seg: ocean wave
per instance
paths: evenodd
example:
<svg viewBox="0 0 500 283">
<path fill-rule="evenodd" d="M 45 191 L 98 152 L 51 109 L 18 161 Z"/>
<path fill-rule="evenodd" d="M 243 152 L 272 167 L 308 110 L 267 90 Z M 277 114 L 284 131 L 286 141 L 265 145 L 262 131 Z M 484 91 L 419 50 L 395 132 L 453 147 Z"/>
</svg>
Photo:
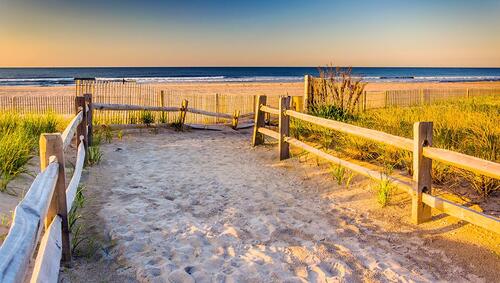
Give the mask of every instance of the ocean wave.
<svg viewBox="0 0 500 283">
<path fill-rule="evenodd" d="M 292 82 L 304 80 L 302 76 L 260 76 L 238 77 L 214 76 L 192 77 L 187 77 L 138 77 L 116 78 L 95 78 L 98 80 L 108 81 L 106 80 L 117 81 L 126 80 L 135 81 L 139 83 L 168 83 L 191 82 Z"/>
<path fill-rule="evenodd" d="M 0 78 L 0 85 L 13 86 L 19 85 L 38 86 L 46 86 L 65 85 L 69 85 L 74 84 L 74 78 L 62 77 L 60 78 Z"/>
</svg>

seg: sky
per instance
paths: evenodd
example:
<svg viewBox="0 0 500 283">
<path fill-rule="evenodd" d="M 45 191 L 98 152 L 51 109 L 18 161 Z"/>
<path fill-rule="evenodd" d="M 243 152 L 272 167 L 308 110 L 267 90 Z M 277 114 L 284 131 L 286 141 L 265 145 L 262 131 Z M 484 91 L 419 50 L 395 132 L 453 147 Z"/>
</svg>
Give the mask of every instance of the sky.
<svg viewBox="0 0 500 283">
<path fill-rule="evenodd" d="M 218 0 L 164 1 L 142 0 L 0 0 L 0 67 L 131 66 L 317 66 L 331 63 L 344 66 L 500 67 L 500 0 L 467 1 L 463 0 L 378 0 L 337 1 L 333 0 Z"/>
</svg>

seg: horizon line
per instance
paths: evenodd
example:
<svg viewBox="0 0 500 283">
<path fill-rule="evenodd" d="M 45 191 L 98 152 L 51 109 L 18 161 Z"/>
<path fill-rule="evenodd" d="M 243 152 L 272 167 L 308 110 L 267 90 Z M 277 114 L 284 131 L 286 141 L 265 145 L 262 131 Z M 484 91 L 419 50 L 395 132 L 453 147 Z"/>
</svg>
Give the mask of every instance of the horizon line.
<svg viewBox="0 0 500 283">
<path fill-rule="evenodd" d="M 326 65 L 314 66 L 273 66 L 269 65 L 251 66 L 226 65 L 220 66 L 211 66 L 207 65 L 205 66 L 202 65 L 198 66 L 0 66 L 0 69 L 38 69 L 51 68 L 55 69 L 60 68 L 60 69 L 71 68 L 135 68 L 326 68 L 330 67 L 353 68 L 475 68 L 492 69 L 496 69 L 500 68 L 500 66 L 434 66 L 351 66 L 347 65 L 343 66 L 337 65 L 330 66 Z"/>
</svg>

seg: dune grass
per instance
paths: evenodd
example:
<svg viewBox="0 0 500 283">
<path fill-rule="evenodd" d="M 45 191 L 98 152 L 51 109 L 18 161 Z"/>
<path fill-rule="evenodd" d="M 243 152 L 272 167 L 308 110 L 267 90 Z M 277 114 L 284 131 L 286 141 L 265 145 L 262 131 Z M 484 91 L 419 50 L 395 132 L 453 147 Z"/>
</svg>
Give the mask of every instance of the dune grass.
<svg viewBox="0 0 500 283">
<path fill-rule="evenodd" d="M 436 104 L 411 107 L 390 108 L 370 110 L 353 116 L 346 120 L 344 115 L 340 120 L 363 127 L 377 130 L 395 135 L 409 138 L 413 138 L 413 123 L 419 121 L 433 121 L 433 146 L 448 149 L 480 158 L 500 163 L 500 95 L 478 97 L 441 102 Z M 412 163 L 412 153 L 360 138 L 315 126 L 292 118 L 291 125 L 292 135 L 296 137 L 321 144 L 325 148 L 332 149 L 345 156 L 359 160 L 378 164 L 384 167 L 388 165 L 397 169 L 406 171 L 410 176 L 413 172 Z M 432 172 L 434 184 L 450 187 L 464 186 L 465 182 L 471 189 L 484 198 L 500 191 L 500 181 L 475 174 L 437 162 L 433 162 Z M 322 116 L 323 112 L 317 113 L 313 109 L 310 113 L 314 115 Z M 335 115 L 327 118 L 336 119 Z"/>
<path fill-rule="evenodd" d="M 52 113 L 48 113 L 43 115 L 33 114 L 23 115 L 13 112 L 0 112 L 0 192 L 13 192 L 7 190 L 7 186 L 14 178 L 23 173 L 26 173 L 25 165 L 36 152 L 38 148 L 38 141 L 41 133 L 49 133 L 56 132 L 64 126 L 64 119 Z"/>
</svg>

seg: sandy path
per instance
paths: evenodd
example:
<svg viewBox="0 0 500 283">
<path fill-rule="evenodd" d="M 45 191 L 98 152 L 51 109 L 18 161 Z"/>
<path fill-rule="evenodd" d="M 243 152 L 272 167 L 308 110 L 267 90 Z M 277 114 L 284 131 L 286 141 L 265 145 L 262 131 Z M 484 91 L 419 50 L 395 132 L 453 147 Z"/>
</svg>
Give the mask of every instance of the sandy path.
<svg viewBox="0 0 500 283">
<path fill-rule="evenodd" d="M 409 253 L 418 249 L 423 243 L 413 238 L 406 238 L 403 249 L 393 249 L 387 242 L 389 238 L 379 239 L 372 235 L 369 242 L 362 240 L 373 233 L 363 226 L 362 220 L 351 218 L 331 200 L 321 198 L 315 183 L 291 173 L 286 162 L 276 162 L 276 152 L 268 147 L 252 148 L 249 144 L 249 135 L 235 132 L 179 132 L 167 131 L 157 135 L 147 133 L 126 136 L 124 140 L 103 146 L 104 160 L 99 166 L 93 168 L 86 182 L 87 190 L 99 190 L 101 195 L 99 216 L 105 224 L 104 230 L 108 233 L 114 245 L 110 253 L 120 264 L 122 271 L 133 275 L 141 282 L 239 282 L 329 282 L 341 280 L 351 281 L 432 281 L 443 278 L 439 271 L 442 257 L 438 254 L 421 261 L 410 257 Z M 461 281 L 465 278 L 450 274 L 451 278 Z"/>
</svg>

